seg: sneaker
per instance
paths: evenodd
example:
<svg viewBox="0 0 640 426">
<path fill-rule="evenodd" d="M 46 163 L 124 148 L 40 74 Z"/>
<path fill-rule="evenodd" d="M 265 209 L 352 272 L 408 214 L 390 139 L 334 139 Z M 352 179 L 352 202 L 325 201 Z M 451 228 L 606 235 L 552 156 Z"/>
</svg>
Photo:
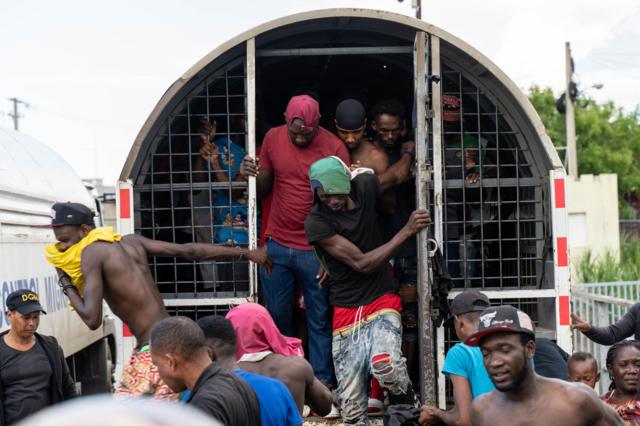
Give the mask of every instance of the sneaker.
<svg viewBox="0 0 640 426">
<path fill-rule="evenodd" d="M 384 402 L 374 398 L 369 398 L 368 401 L 368 416 L 373 417 L 378 417 L 383 416 L 384 412 Z"/>
<path fill-rule="evenodd" d="M 333 402 L 330 413 L 325 416 L 321 417 L 324 419 L 331 420 L 341 419 L 340 412 L 338 406 L 334 403 Z"/>
</svg>

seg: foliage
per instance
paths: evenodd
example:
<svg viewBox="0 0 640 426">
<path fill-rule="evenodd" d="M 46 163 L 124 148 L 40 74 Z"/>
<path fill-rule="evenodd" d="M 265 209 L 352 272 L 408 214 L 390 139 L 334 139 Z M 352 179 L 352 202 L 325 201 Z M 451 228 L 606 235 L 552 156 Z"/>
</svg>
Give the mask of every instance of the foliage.
<svg viewBox="0 0 640 426">
<path fill-rule="evenodd" d="M 593 256 L 588 249 L 577 264 L 577 275 L 579 282 L 584 283 L 610 282 L 623 281 L 633 281 L 640 280 L 640 238 L 637 237 L 625 236 L 621 244 L 620 260 L 618 261 L 610 251 L 606 251 L 602 257 Z"/>
<path fill-rule="evenodd" d="M 625 198 L 640 199 L 640 109 L 627 113 L 613 103 L 598 104 L 593 100 L 583 95 L 576 101 L 576 139 L 578 154 L 578 168 L 580 174 L 618 173 L 618 192 Z M 566 146 L 565 127 L 565 116 L 557 112 L 555 105 L 556 97 L 550 88 L 542 89 L 534 85 L 530 90 L 529 98 L 541 118 L 554 145 L 558 148 Z"/>
</svg>

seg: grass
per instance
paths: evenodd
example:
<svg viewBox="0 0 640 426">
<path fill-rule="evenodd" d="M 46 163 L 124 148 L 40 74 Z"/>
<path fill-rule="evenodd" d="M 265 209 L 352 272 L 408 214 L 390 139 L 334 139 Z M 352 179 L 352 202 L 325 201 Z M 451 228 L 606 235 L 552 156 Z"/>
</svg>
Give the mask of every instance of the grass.
<svg viewBox="0 0 640 426">
<path fill-rule="evenodd" d="M 577 276 L 580 283 L 598 283 L 622 281 L 635 281 L 640 280 L 640 238 L 626 235 L 622 238 L 621 246 L 620 261 L 618 261 L 610 251 L 606 251 L 603 256 L 596 257 L 588 250 L 580 259 L 577 266 Z"/>
</svg>

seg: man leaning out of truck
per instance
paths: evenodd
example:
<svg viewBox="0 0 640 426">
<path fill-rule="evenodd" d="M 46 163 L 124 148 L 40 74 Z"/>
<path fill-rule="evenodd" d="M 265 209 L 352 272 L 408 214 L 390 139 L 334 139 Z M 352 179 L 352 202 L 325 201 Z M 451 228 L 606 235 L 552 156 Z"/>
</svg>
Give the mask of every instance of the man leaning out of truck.
<svg viewBox="0 0 640 426">
<path fill-rule="evenodd" d="M 41 313 L 46 313 L 39 302 L 38 294 L 25 288 L 12 292 L 6 299 L 7 317 L 10 322 L 10 329 L 0 335 L 0 394 L 1 398 L 0 411 L 0 426 L 7 426 L 17 422 L 41 409 L 53 404 L 76 397 L 76 390 L 61 348 L 54 337 L 37 334 Z"/>
</svg>

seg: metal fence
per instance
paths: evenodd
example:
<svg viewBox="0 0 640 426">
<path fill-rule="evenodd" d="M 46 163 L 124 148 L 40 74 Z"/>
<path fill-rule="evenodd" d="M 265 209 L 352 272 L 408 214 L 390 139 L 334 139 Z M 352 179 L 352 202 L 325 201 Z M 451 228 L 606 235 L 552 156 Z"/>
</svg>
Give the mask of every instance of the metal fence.
<svg viewBox="0 0 640 426">
<path fill-rule="evenodd" d="M 572 312 L 576 314 L 582 319 L 588 322 L 593 326 L 607 326 L 616 323 L 638 299 L 640 292 L 640 281 L 626 282 L 594 283 L 572 285 L 571 295 L 572 305 Z M 597 359 L 601 375 L 601 379 L 599 383 L 599 393 L 603 394 L 608 389 L 610 382 L 605 363 L 608 347 L 595 343 L 579 332 L 573 332 L 573 345 L 574 351 L 580 351 L 590 353 Z"/>
</svg>

